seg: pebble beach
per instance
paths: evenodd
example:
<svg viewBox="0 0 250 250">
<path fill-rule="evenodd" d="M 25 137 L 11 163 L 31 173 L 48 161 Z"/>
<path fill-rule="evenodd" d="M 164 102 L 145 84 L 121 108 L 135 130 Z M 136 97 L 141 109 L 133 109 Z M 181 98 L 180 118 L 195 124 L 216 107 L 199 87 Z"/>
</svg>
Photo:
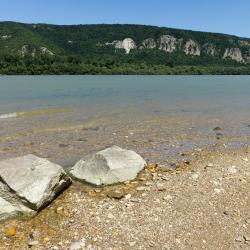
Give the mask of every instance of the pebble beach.
<svg viewBox="0 0 250 250">
<path fill-rule="evenodd" d="M 187 116 L 164 117 L 157 111 L 153 116 L 123 113 L 87 118 L 78 115 L 80 110 L 55 111 L 51 112 L 40 112 L 2 120 L 0 136 L 0 158 L 5 159 L 31 153 L 62 165 L 66 170 L 73 165 L 83 156 L 110 146 L 115 145 L 134 150 L 144 157 L 148 164 L 135 180 L 111 186 L 97 187 L 75 182 L 47 207 L 32 219 L 21 218 L 2 222 L 0 233 L 0 249 L 195 249 L 250 249 L 249 233 L 250 203 L 250 156 L 247 132 L 249 128 L 246 120 L 237 121 L 207 118 L 197 119 Z M 8 229 L 15 229 L 14 235 L 8 236 Z"/>
</svg>

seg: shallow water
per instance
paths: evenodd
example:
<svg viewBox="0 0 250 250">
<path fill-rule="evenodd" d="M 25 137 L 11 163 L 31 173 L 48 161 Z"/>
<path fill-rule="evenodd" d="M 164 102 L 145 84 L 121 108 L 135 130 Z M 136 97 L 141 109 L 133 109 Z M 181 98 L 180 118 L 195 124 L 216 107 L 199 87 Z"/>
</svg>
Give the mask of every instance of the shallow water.
<svg viewBox="0 0 250 250">
<path fill-rule="evenodd" d="M 0 114 L 26 111 L 40 109 L 75 107 L 79 107 L 91 112 L 100 112 L 103 114 L 126 109 L 133 113 L 133 109 L 143 112 L 173 113 L 208 114 L 238 115 L 243 112 L 248 112 L 250 105 L 250 76 L 0 76 Z"/>
<path fill-rule="evenodd" d="M 114 144 L 135 150 L 148 160 L 165 164 L 174 161 L 182 156 L 182 152 L 193 152 L 201 149 L 227 147 L 233 148 L 244 147 L 250 144 L 250 76 L 13 76 L 7 77 L 1 76 L 0 84 L 0 159 L 31 153 L 41 156 L 66 165 L 89 153 L 94 152 Z M 214 132 L 214 128 L 219 126 L 221 130 Z"/>
</svg>

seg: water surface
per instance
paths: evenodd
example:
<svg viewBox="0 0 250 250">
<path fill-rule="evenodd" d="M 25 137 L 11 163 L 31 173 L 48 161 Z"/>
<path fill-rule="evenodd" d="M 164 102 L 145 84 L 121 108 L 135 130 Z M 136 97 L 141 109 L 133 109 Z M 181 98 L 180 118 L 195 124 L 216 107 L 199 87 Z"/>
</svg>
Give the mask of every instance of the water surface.
<svg viewBox="0 0 250 250">
<path fill-rule="evenodd" d="M 126 109 L 130 110 L 136 109 L 145 112 L 155 112 L 176 113 L 183 112 L 196 113 L 205 114 L 203 113 L 230 115 L 239 115 L 239 113 L 247 112 L 250 106 L 250 76 L 0 76 L 0 114 L 48 108 L 75 107 L 81 107 L 86 110 L 105 113 L 114 110 L 118 111 Z"/>
</svg>

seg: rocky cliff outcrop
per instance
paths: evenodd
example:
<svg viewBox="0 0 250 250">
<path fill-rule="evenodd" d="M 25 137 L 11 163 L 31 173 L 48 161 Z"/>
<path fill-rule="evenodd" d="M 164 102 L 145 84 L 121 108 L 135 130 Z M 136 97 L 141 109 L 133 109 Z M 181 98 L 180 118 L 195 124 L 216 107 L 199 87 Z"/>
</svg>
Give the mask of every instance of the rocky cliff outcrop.
<svg viewBox="0 0 250 250">
<path fill-rule="evenodd" d="M 214 47 L 214 45 L 210 43 L 207 43 L 203 45 L 202 48 L 205 53 L 212 56 L 215 56 L 217 52 L 216 47 L 215 45 Z"/>
<path fill-rule="evenodd" d="M 210 56 L 217 56 L 220 54 L 221 50 L 216 47 L 212 42 L 208 42 L 204 44 L 200 44 L 197 42 L 191 39 L 185 41 L 183 38 L 177 38 L 173 36 L 169 35 L 162 35 L 157 41 L 153 38 L 148 38 L 142 41 L 140 46 L 137 48 L 141 49 L 158 49 L 168 53 L 173 53 L 177 51 L 183 51 L 186 55 L 195 56 L 199 56 L 204 53 Z M 222 57 L 224 59 L 229 58 L 238 62 L 243 62 L 250 63 L 250 43 L 241 39 L 238 43 L 244 46 L 244 50 L 239 48 L 226 48 Z M 104 44 L 96 45 L 99 46 L 112 46 L 116 49 L 124 49 L 127 55 L 132 49 L 136 49 L 137 46 L 133 39 L 129 38 L 125 38 L 124 40 L 115 40 L 112 42 L 108 42 Z M 25 53 L 25 48 L 23 48 L 23 53 Z"/>
<path fill-rule="evenodd" d="M 242 40 L 239 40 L 239 44 L 242 46 L 246 46 L 250 47 L 250 42 Z"/>
<path fill-rule="evenodd" d="M 187 41 L 184 46 L 184 51 L 186 55 L 189 55 L 200 56 L 201 53 L 200 46 L 198 43 L 190 39 L 190 40 Z"/>
<path fill-rule="evenodd" d="M 1 39 L 4 40 L 8 39 L 12 37 L 11 35 L 3 35 L 2 34 Z"/>
<path fill-rule="evenodd" d="M 40 47 L 38 50 L 35 48 L 32 49 L 31 47 L 27 45 L 23 45 L 19 51 L 17 52 L 23 57 L 27 55 L 32 55 L 30 56 L 35 57 L 38 53 L 39 52 L 41 53 L 39 54 L 54 56 L 55 54 L 47 48 L 45 47 Z"/>
<path fill-rule="evenodd" d="M 153 49 L 157 47 L 155 40 L 153 38 L 149 38 L 142 41 L 142 46 L 139 48 L 144 49 L 142 48 L 147 49 Z"/>
<path fill-rule="evenodd" d="M 241 50 L 238 48 L 226 48 L 225 53 L 224 51 L 223 59 L 227 59 L 228 58 L 234 60 L 238 62 L 244 62 L 244 61 Z"/>
<path fill-rule="evenodd" d="M 126 54 L 129 54 L 132 49 L 136 49 L 137 48 L 136 44 L 133 39 L 129 38 L 125 38 L 125 39 L 121 41 L 122 40 L 114 40 L 114 41 L 110 43 L 108 42 L 104 44 L 107 46 L 113 46 L 117 49 L 124 49 L 126 52 Z"/>
<path fill-rule="evenodd" d="M 47 48 L 45 47 L 41 47 L 40 50 L 42 54 L 46 54 L 52 56 L 54 56 L 54 53 Z"/>
<path fill-rule="evenodd" d="M 19 51 L 18 52 L 23 58 L 28 52 L 29 54 L 28 46 L 29 45 L 23 45 Z"/>
<path fill-rule="evenodd" d="M 250 48 L 249 50 L 245 52 L 243 57 L 246 63 L 250 63 Z"/>
<path fill-rule="evenodd" d="M 160 37 L 159 42 L 159 49 L 164 51 L 170 53 L 174 52 L 176 49 L 177 43 L 177 39 L 175 37 L 168 35 L 164 35 Z"/>
</svg>

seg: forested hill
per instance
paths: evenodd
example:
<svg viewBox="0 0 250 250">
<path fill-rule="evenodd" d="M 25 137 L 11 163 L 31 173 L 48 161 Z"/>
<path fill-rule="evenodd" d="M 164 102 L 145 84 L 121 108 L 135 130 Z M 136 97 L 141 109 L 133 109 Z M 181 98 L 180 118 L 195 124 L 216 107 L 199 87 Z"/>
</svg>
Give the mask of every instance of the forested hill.
<svg viewBox="0 0 250 250">
<path fill-rule="evenodd" d="M 0 22 L 0 74 L 250 74 L 250 39 L 229 35 L 167 28 L 141 25 L 104 25 L 59 25 L 37 24 L 26 24 L 10 22 Z"/>
</svg>

